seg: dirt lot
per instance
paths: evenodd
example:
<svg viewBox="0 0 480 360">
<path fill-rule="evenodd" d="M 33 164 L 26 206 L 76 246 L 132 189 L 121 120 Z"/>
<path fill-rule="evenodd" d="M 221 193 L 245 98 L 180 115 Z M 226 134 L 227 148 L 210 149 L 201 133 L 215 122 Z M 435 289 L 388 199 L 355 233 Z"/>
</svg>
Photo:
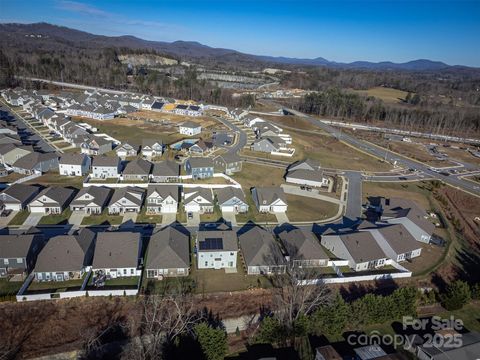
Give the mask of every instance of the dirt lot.
<svg viewBox="0 0 480 360">
<path fill-rule="evenodd" d="M 205 116 L 193 117 L 167 113 L 144 110 L 129 114 L 127 117 L 133 119 L 142 119 L 155 120 L 153 121 L 172 123 L 176 125 L 183 122 L 189 121 L 201 124 L 205 128 L 218 124 L 217 121 L 210 117 Z"/>
<path fill-rule="evenodd" d="M 245 192 L 248 192 L 251 187 L 260 186 L 278 186 L 285 183 L 284 178 L 285 170 L 278 168 L 267 166 L 253 164 L 244 162 L 242 165 L 242 171 L 233 175 L 232 178 L 241 184 Z"/>
<path fill-rule="evenodd" d="M 364 95 L 368 96 L 372 96 L 378 98 L 387 103 L 403 103 L 408 93 L 404 91 L 392 88 L 382 87 L 376 87 L 366 90 L 352 90 L 353 92 Z"/>
</svg>

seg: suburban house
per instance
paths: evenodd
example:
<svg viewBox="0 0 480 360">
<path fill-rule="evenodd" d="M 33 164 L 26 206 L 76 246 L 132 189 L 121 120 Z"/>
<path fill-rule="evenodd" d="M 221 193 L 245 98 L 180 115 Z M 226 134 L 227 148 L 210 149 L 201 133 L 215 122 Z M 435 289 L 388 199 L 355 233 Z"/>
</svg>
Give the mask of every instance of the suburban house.
<svg viewBox="0 0 480 360">
<path fill-rule="evenodd" d="M 92 165 L 92 170 L 91 177 L 96 179 L 119 178 L 120 174 L 120 166 L 121 162 L 118 157 L 97 156 L 93 158 Z"/>
<path fill-rule="evenodd" d="M 285 142 L 280 138 L 279 137 L 275 137 L 271 136 L 273 137 L 267 137 L 258 139 L 253 142 L 251 146 L 251 150 L 254 151 L 270 153 L 279 151 L 286 146 Z"/>
<path fill-rule="evenodd" d="M 101 272 L 108 277 L 114 278 L 121 277 L 135 277 L 141 275 L 141 260 L 142 242 L 140 233 L 128 232 L 100 232 L 97 236 L 95 252 L 93 259 L 92 270 L 95 273 Z"/>
<path fill-rule="evenodd" d="M 199 231 L 197 234 L 197 239 L 196 241 L 198 254 L 197 257 L 197 263 L 198 269 L 236 269 L 237 263 L 238 244 L 236 232 L 229 230 L 215 230 L 211 231 Z"/>
<path fill-rule="evenodd" d="M 112 150 L 113 145 L 111 141 L 103 137 L 92 135 L 81 137 L 75 140 L 75 145 L 81 148 L 81 153 L 89 155 L 101 155 L 106 153 Z"/>
<path fill-rule="evenodd" d="M 34 152 L 34 151 L 32 146 L 27 146 L 11 144 L 4 144 L 0 146 L 0 163 L 8 165 L 12 165 L 19 159 L 25 156 Z"/>
<path fill-rule="evenodd" d="M 309 170 L 300 169 L 296 170 L 290 171 L 285 175 L 286 182 L 291 183 L 308 186 L 315 187 L 328 187 L 329 183 L 329 178 L 324 175 L 323 171 L 319 170 Z"/>
<path fill-rule="evenodd" d="M 193 179 L 202 179 L 209 178 L 213 177 L 214 171 L 214 166 L 212 158 L 200 157 L 193 157 L 188 159 L 185 163 L 185 170 L 187 174 L 192 176 Z"/>
<path fill-rule="evenodd" d="M 124 143 L 116 149 L 116 155 L 123 159 L 127 157 L 133 157 L 138 155 L 140 149 L 139 145 L 128 143 Z"/>
<path fill-rule="evenodd" d="M 141 151 L 142 156 L 147 158 L 151 158 L 157 156 L 161 156 L 163 153 L 164 146 L 162 140 L 148 139 L 143 139 Z"/>
<path fill-rule="evenodd" d="M 175 213 L 177 212 L 179 196 L 179 187 L 175 185 L 149 185 L 147 189 L 146 206 L 146 212 L 149 214 L 171 213 Z"/>
<path fill-rule="evenodd" d="M 22 143 L 21 138 L 17 135 L 4 134 L 0 134 L 0 145 L 3 144 L 11 144 L 22 145 Z"/>
<path fill-rule="evenodd" d="M 258 226 L 254 226 L 238 236 L 240 247 L 247 269 L 247 273 L 250 275 L 266 274 L 281 273 L 285 272 L 285 260 L 279 247 L 272 234 L 268 231 Z"/>
<path fill-rule="evenodd" d="M 219 155 L 213 159 L 214 165 L 227 175 L 231 175 L 242 170 L 242 159 L 236 154 L 232 154 L 229 153 L 225 154 Z"/>
<path fill-rule="evenodd" d="M 128 187 L 116 188 L 112 196 L 108 206 L 108 214 L 122 214 L 128 212 L 135 212 L 139 213 L 141 209 L 143 202 L 145 194 L 145 190 L 137 187 Z"/>
<path fill-rule="evenodd" d="M 205 213 L 212 213 L 214 208 L 214 200 L 213 195 L 211 189 L 197 187 L 195 188 L 184 188 L 184 206 L 186 212 Z"/>
<path fill-rule="evenodd" d="M 150 238 L 146 259 L 145 269 L 147 278 L 152 279 L 160 279 L 163 277 L 188 276 L 190 267 L 190 239 L 188 235 L 171 226 L 168 226 L 152 234 Z"/>
<path fill-rule="evenodd" d="M 180 171 L 180 167 L 176 162 L 167 160 L 156 163 L 153 164 L 153 168 L 151 176 L 153 182 L 161 183 L 166 182 L 175 182 L 179 181 Z"/>
<path fill-rule="evenodd" d="M 44 173 L 51 170 L 58 170 L 58 155 L 55 153 L 46 153 L 34 152 L 26 155 L 18 159 L 12 166 L 14 172 L 27 175 Z"/>
<path fill-rule="evenodd" d="M 384 266 L 388 260 L 388 256 L 384 252 L 375 239 L 371 232 L 365 231 L 354 231 L 350 232 L 328 235 L 322 235 L 321 240 L 322 245 L 340 259 L 348 260 L 349 264 L 349 267 L 356 271 L 362 271 L 374 269 Z"/>
<path fill-rule="evenodd" d="M 425 343 L 417 347 L 416 357 L 420 360 L 449 360 L 453 359 L 458 360 L 465 360 L 476 359 L 480 353 L 480 333 L 474 331 L 465 333 L 461 333 L 461 343 L 454 346 L 448 343 L 452 340 L 456 339 L 452 336 L 457 333 L 452 331 L 446 335 L 442 335 L 440 332 L 436 332 L 434 336 L 429 338 Z"/>
<path fill-rule="evenodd" d="M 95 233 L 86 229 L 90 236 L 68 235 L 61 235 L 50 238 L 38 255 L 35 267 L 33 272 L 35 281 L 65 281 L 82 278 L 86 272 L 90 271 L 95 244 Z"/>
<path fill-rule="evenodd" d="M 399 262 L 412 259 L 421 255 L 422 248 L 419 242 L 415 240 L 415 239 L 402 224 L 394 224 L 366 230 L 364 231 L 370 231 L 381 248 L 388 257 L 396 262 Z"/>
<path fill-rule="evenodd" d="M 0 235 L 0 277 L 5 277 L 12 274 L 24 274 L 29 272 L 34 266 L 38 253 L 43 245 L 43 237 L 38 235 Z"/>
<path fill-rule="evenodd" d="M 328 265 L 329 258 L 328 256 L 322 247 L 319 240 L 313 232 L 297 228 L 290 231 L 284 231 L 279 234 L 279 237 L 285 249 L 290 261 L 296 266 L 305 267 L 322 267 Z"/>
<path fill-rule="evenodd" d="M 216 189 L 215 192 L 217 196 L 217 202 L 222 212 L 231 212 L 236 214 L 240 213 L 244 213 L 248 212 L 249 207 L 246 201 L 245 196 L 241 188 L 231 187 L 226 187 L 224 188 Z"/>
<path fill-rule="evenodd" d="M 124 169 L 122 173 L 123 181 L 148 181 L 152 167 L 152 163 L 146 160 L 139 158 L 128 162 Z"/>
<path fill-rule="evenodd" d="M 113 191 L 109 188 L 101 186 L 89 186 L 81 189 L 75 197 L 70 204 L 70 209 L 73 211 L 80 211 L 86 214 L 99 214 L 103 211 L 107 204 L 112 192 Z"/>
<path fill-rule="evenodd" d="M 191 136 L 197 135 L 201 133 L 202 129 L 201 125 L 194 122 L 188 121 L 180 125 L 179 126 L 179 133 L 184 135 Z"/>
<path fill-rule="evenodd" d="M 85 175 L 90 171 L 91 161 L 90 157 L 84 154 L 64 153 L 61 157 L 59 161 L 59 171 L 60 175 L 71 176 L 81 176 Z"/>
<path fill-rule="evenodd" d="M 48 187 L 43 190 L 32 200 L 28 206 L 29 211 L 33 213 L 54 214 L 61 214 L 65 209 L 73 198 L 75 194 L 76 190 L 70 188 L 62 187 Z"/>
<path fill-rule="evenodd" d="M 321 169 L 321 166 L 319 162 L 315 160 L 311 159 L 307 158 L 309 159 L 302 160 L 295 162 L 288 167 L 288 172 L 298 170 L 300 170 L 317 171 Z"/>
<path fill-rule="evenodd" d="M 40 188 L 36 186 L 20 184 L 13 184 L 0 193 L 0 210 L 7 210 L 18 211 L 26 209 L 27 206 L 35 197 L 39 192 Z"/>
<path fill-rule="evenodd" d="M 287 205 L 286 196 L 283 189 L 280 187 L 256 187 L 252 189 L 252 196 L 256 206 L 259 212 L 264 213 L 268 212 L 272 213 L 279 212 L 287 212 Z"/>
<path fill-rule="evenodd" d="M 381 198 L 379 212 L 381 215 L 381 220 L 391 224 L 402 224 L 413 237 L 418 241 L 425 243 L 429 243 L 436 226 L 432 222 L 428 220 L 428 216 L 426 212 L 414 202 L 406 199 L 396 198 Z"/>
<path fill-rule="evenodd" d="M 194 156 L 203 156 L 210 152 L 214 150 L 214 145 L 212 141 L 205 141 L 201 139 L 200 140 L 190 146 L 188 150 L 189 153 Z"/>
</svg>

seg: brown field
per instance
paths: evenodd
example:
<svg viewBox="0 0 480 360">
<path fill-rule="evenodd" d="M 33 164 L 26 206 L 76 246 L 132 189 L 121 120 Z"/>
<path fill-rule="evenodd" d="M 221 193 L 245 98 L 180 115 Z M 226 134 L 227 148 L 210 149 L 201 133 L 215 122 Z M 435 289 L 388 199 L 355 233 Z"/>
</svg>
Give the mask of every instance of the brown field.
<svg viewBox="0 0 480 360">
<path fill-rule="evenodd" d="M 248 192 L 250 188 L 257 186 L 278 186 L 285 183 L 284 178 L 285 170 L 278 168 L 268 166 L 258 165 L 243 162 L 242 171 L 233 175 L 232 178 L 241 184 L 245 192 Z"/>
<path fill-rule="evenodd" d="M 366 90 L 352 90 L 353 92 L 364 95 L 368 96 L 372 96 L 377 98 L 387 103 L 402 103 L 405 99 L 408 93 L 404 91 L 392 88 L 382 87 L 376 87 Z"/>
<path fill-rule="evenodd" d="M 151 111 L 145 110 L 135 112 L 127 115 L 127 117 L 131 119 L 135 119 L 152 120 L 162 122 L 164 121 L 177 124 L 182 122 L 189 121 L 201 124 L 205 128 L 219 124 L 215 119 L 207 116 L 191 117 L 187 116 L 168 113 Z"/>
<path fill-rule="evenodd" d="M 286 194 L 287 202 L 288 206 L 287 215 L 290 221 L 294 222 L 299 221 L 316 221 L 326 219 L 334 216 L 338 211 L 338 205 L 328 202 L 316 199 L 288 194 Z"/>
<path fill-rule="evenodd" d="M 279 125 L 283 125 L 285 128 L 290 127 L 295 129 L 304 130 L 315 131 L 326 135 L 326 133 L 316 126 L 312 124 L 308 121 L 300 117 L 296 116 L 275 116 L 259 115 L 263 119 L 268 120 Z M 284 131 L 287 133 L 289 131 Z"/>
</svg>

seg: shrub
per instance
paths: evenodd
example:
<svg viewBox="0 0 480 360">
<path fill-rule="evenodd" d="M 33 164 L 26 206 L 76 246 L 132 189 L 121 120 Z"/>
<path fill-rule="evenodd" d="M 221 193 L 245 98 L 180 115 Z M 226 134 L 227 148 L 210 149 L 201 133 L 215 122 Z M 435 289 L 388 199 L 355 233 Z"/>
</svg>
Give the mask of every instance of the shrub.
<svg viewBox="0 0 480 360">
<path fill-rule="evenodd" d="M 472 294 L 469 285 L 463 281 L 457 280 L 447 286 L 446 292 L 441 296 L 441 302 L 443 307 L 448 310 L 456 310 L 460 309 L 470 301 Z"/>
</svg>

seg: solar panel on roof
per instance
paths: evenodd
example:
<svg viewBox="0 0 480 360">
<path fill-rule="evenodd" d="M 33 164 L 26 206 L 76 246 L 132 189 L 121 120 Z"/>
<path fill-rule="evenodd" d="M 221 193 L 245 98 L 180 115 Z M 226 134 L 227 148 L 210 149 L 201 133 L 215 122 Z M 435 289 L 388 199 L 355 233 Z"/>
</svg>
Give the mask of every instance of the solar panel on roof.
<svg viewBox="0 0 480 360">
<path fill-rule="evenodd" d="M 203 241 L 199 242 L 199 246 L 200 250 L 222 250 L 223 248 L 223 239 L 221 238 L 207 238 Z"/>
</svg>

